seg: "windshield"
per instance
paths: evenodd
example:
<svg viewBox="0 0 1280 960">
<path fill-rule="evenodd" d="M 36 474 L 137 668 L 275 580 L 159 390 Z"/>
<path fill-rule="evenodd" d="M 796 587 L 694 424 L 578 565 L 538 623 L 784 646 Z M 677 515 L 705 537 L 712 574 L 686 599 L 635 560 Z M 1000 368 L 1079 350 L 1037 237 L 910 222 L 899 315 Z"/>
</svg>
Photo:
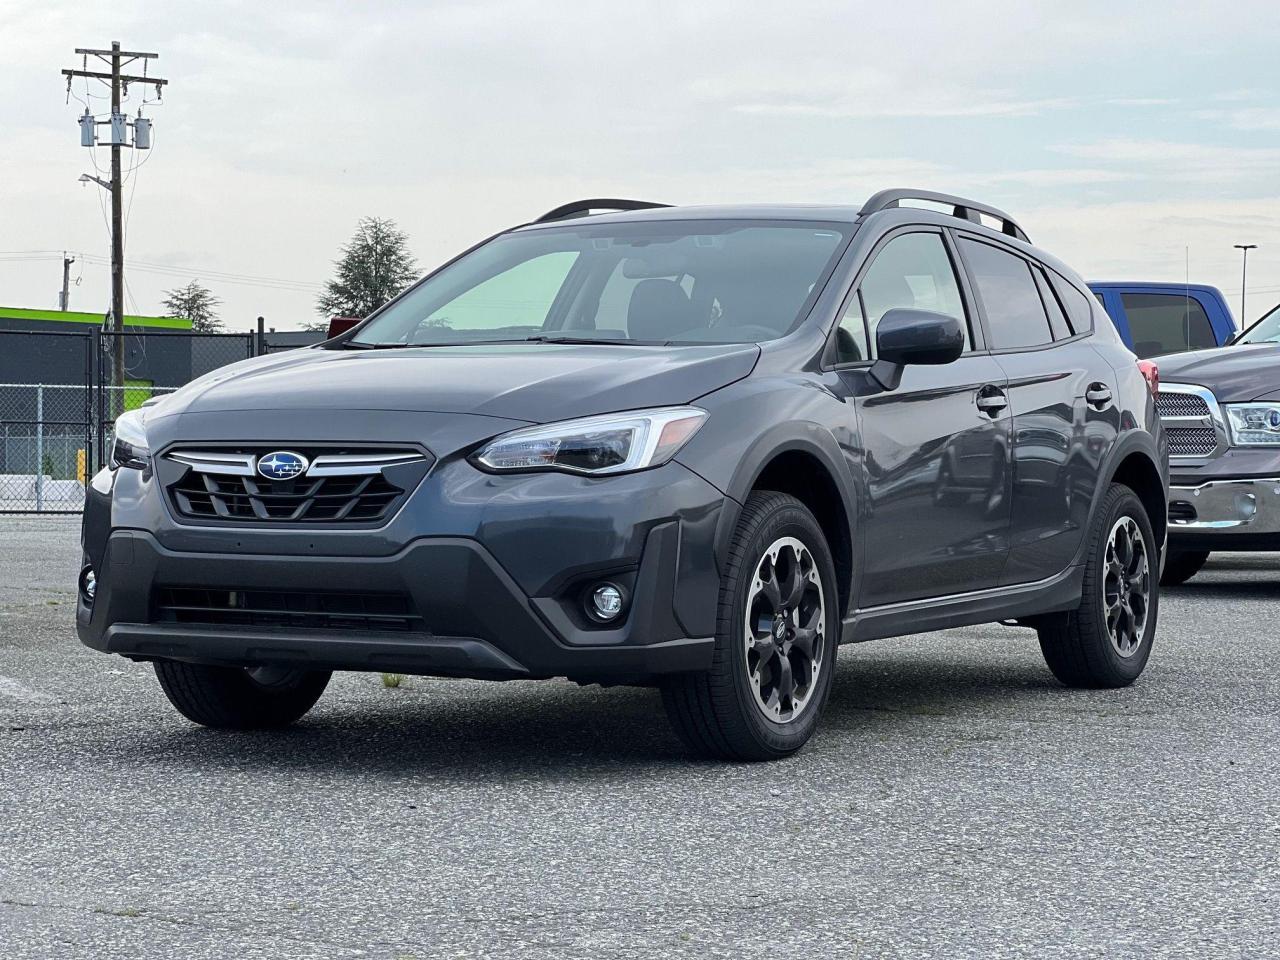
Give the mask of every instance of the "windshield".
<svg viewBox="0 0 1280 960">
<path fill-rule="evenodd" d="M 1251 343 L 1280 342 L 1280 304 L 1240 336 L 1238 343 Z"/>
<path fill-rule="evenodd" d="M 847 242 L 850 225 L 780 221 L 684 221 L 578 224 L 506 233 L 457 260 L 414 288 L 384 310 L 349 342 L 354 346 L 402 346 L 552 339 L 658 343 L 731 343 L 770 340 L 788 333 L 807 313 Z"/>
</svg>

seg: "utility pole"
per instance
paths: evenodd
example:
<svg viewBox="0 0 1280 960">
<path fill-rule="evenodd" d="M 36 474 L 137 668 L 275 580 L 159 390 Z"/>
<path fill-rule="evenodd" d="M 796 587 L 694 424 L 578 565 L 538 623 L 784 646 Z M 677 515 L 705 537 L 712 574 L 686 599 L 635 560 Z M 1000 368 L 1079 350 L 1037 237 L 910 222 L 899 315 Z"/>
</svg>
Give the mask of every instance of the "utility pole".
<svg viewBox="0 0 1280 960">
<path fill-rule="evenodd" d="M 111 101 L 110 134 L 111 162 L 110 187 L 112 210 L 111 220 L 112 242 L 112 296 L 111 317 L 114 334 L 112 383 L 118 388 L 123 385 L 124 273 L 123 196 L 121 181 L 121 147 L 128 146 L 144 149 L 150 146 L 150 123 L 141 117 L 134 123 L 134 143 L 128 143 L 128 121 L 120 111 L 122 88 L 134 83 L 155 86 L 158 97 L 168 80 L 146 76 L 147 61 L 158 58 L 157 53 L 122 51 L 119 41 L 113 41 L 110 50 L 78 48 L 74 52 L 84 58 L 82 70 L 65 69 L 60 72 L 67 77 L 68 91 L 74 78 L 95 79 L 109 84 Z M 97 121 L 89 115 L 86 107 L 86 116 L 81 118 L 82 144 L 92 147 L 97 145 L 96 131 Z M 88 56 L 93 56 L 110 64 L 110 73 L 88 70 Z M 122 67 L 138 60 L 143 61 L 142 76 L 122 75 Z M 86 139 L 86 126 L 90 132 Z"/>
<path fill-rule="evenodd" d="M 59 301 L 59 310 L 65 312 L 69 309 L 70 266 L 76 262 L 75 258 L 68 258 L 65 251 L 63 253 L 63 263 L 62 286 Z"/>
<path fill-rule="evenodd" d="M 1247 328 L 1249 324 L 1245 314 L 1246 306 L 1247 278 L 1247 260 L 1249 250 L 1257 248 L 1257 244 L 1236 244 L 1234 247 L 1242 250 L 1243 261 L 1242 270 L 1241 308 L 1240 325 L 1240 329 L 1243 330 Z"/>
</svg>

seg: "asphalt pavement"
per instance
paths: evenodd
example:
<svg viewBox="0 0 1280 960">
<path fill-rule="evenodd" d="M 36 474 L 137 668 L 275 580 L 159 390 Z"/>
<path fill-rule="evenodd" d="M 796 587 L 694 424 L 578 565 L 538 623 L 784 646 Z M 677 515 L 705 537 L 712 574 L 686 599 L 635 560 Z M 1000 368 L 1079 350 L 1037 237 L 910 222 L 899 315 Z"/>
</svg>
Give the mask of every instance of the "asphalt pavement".
<svg viewBox="0 0 1280 960">
<path fill-rule="evenodd" d="M 1189 585 L 1164 593 L 1155 650 L 1144 678 L 1126 691 L 1070 692 L 1053 682 L 1030 631 L 992 625 L 844 648 L 821 732 L 801 755 L 778 764 L 734 765 L 692 761 L 681 752 L 652 690 L 583 688 L 564 682 L 483 683 L 412 678 L 389 690 L 376 675 L 339 674 L 316 709 L 296 727 L 277 734 L 211 732 L 186 723 L 167 704 L 149 667 L 83 649 L 73 630 L 78 528 L 74 519 L 0 517 L 0 958 L 321 958 L 536 957 L 557 958 L 1276 957 L 1280 952 L 1280 555 L 1218 555 Z"/>
</svg>

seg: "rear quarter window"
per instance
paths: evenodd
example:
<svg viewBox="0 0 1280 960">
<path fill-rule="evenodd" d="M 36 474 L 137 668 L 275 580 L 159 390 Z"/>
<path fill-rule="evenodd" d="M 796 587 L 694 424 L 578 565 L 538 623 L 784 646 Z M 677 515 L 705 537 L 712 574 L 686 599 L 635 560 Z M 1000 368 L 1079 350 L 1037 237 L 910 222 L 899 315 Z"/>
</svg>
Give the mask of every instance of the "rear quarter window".
<svg viewBox="0 0 1280 960">
<path fill-rule="evenodd" d="M 1052 270 L 1046 270 L 1047 275 L 1055 292 L 1066 313 L 1068 322 L 1074 335 L 1090 332 L 1093 328 L 1093 312 L 1089 297 L 1072 284 Z M 1101 295 L 1098 295 L 1098 304 L 1102 306 Z"/>
</svg>

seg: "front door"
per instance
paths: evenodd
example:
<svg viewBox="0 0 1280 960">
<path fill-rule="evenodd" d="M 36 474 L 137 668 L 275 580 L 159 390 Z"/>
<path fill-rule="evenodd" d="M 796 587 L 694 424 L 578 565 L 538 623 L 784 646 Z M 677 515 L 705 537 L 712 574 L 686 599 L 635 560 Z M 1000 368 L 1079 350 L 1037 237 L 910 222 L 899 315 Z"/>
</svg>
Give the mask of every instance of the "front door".
<svg viewBox="0 0 1280 960">
<path fill-rule="evenodd" d="M 994 588 L 1008 556 L 1010 419 L 1004 371 L 990 355 L 969 352 L 950 365 L 906 367 L 895 390 L 882 389 L 863 367 L 841 372 L 858 408 L 866 482 L 861 530 L 862 568 L 860 608 Z M 876 252 L 841 322 L 844 349 L 874 358 L 875 327 L 886 311 L 903 306 L 954 315 L 972 329 L 948 247 L 939 231 L 924 230 L 895 235 Z"/>
</svg>

